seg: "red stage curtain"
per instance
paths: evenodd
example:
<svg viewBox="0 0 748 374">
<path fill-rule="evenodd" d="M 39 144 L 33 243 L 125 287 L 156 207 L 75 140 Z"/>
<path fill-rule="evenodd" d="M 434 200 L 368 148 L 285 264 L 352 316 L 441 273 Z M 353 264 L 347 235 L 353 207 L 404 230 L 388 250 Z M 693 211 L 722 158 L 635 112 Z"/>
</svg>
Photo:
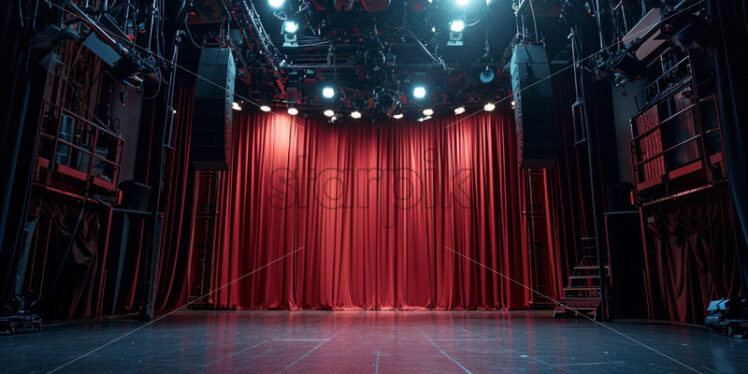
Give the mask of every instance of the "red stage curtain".
<svg viewBox="0 0 748 374">
<path fill-rule="evenodd" d="M 660 205 L 655 213 L 657 224 L 648 226 L 653 231 L 654 245 L 653 256 L 650 260 L 653 264 L 652 279 L 655 296 L 654 306 L 656 319 L 665 319 L 683 322 L 700 323 L 704 321 L 706 307 L 711 300 L 727 297 L 734 297 L 742 293 L 739 263 L 736 247 L 740 245 L 735 228 L 733 210 L 728 187 L 723 185 L 698 195 L 664 203 Z"/>
<path fill-rule="evenodd" d="M 191 248 L 189 244 L 191 226 L 194 173 L 190 163 L 190 151 L 192 128 L 195 82 L 192 77 L 182 77 L 177 86 L 174 102 L 177 113 L 174 122 L 171 142 L 174 146 L 174 150 L 166 153 L 166 162 L 164 170 L 164 195 L 162 199 L 165 214 L 161 240 L 155 306 L 156 311 L 168 311 L 187 302 L 187 293 L 189 274 L 185 269 L 190 269 Z"/>
<path fill-rule="evenodd" d="M 174 120 L 170 144 L 174 145 L 174 150 L 167 150 L 165 154 L 164 185 L 161 208 L 164 213 L 154 308 L 158 312 L 166 312 L 187 302 L 188 272 L 191 253 L 189 243 L 192 213 L 193 181 L 194 171 L 190 164 L 190 157 L 195 77 L 178 75 L 175 90 L 174 107 L 177 111 Z M 146 256 L 150 255 L 148 249 L 151 244 L 150 233 L 152 222 L 148 216 L 131 216 L 131 235 L 120 300 L 123 309 L 127 311 L 136 311 L 142 307 L 143 290 L 143 279 L 145 272 Z M 148 131 L 142 135 L 141 144 L 148 144 L 144 148 L 152 152 L 152 144 L 159 141 L 162 119 L 159 115 L 166 104 L 161 100 L 152 102 L 150 121 L 157 125 L 144 127 Z M 144 170 L 144 180 L 153 186 L 152 170 Z M 151 166 L 152 153 L 146 153 L 143 164 Z"/>
<path fill-rule="evenodd" d="M 214 301 L 219 308 L 354 309 L 424 309 L 527 308 L 529 291 L 452 252 L 450 248 L 526 285 L 529 281 L 527 247 L 521 236 L 523 221 L 520 204 L 523 184 L 517 164 L 516 142 L 511 111 L 503 107 L 495 113 L 482 113 L 455 123 L 454 116 L 422 123 L 386 122 L 373 125 L 361 120 L 332 125 L 319 120 L 276 114 L 246 113 L 235 119 L 231 168 L 224 179 L 221 239 L 216 258 L 216 283 L 219 287 L 246 276 L 218 292 Z"/>
</svg>

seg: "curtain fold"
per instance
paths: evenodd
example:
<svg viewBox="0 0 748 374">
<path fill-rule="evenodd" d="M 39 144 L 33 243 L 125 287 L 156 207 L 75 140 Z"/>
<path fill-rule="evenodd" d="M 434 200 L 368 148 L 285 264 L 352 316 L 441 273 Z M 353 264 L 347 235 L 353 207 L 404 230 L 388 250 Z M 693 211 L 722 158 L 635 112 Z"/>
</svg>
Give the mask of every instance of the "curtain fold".
<svg viewBox="0 0 748 374">
<path fill-rule="evenodd" d="M 191 248 L 189 244 L 191 227 L 194 178 L 194 171 L 190 163 L 190 147 L 191 141 L 195 82 L 192 77 L 183 77 L 178 83 L 174 102 L 177 113 L 174 121 L 171 142 L 174 146 L 173 151 L 167 151 L 164 172 L 164 221 L 162 232 L 156 290 L 156 302 L 154 307 L 157 312 L 169 311 L 187 302 L 187 291 L 189 284 L 189 263 L 191 256 Z"/>
<path fill-rule="evenodd" d="M 653 285 L 659 297 L 655 305 L 655 318 L 683 322 L 700 323 L 704 320 L 706 308 L 710 301 L 721 298 L 738 296 L 742 293 L 740 270 L 736 247 L 740 245 L 740 239 L 735 231 L 734 215 L 729 192 L 726 186 L 719 186 L 708 192 L 685 200 L 665 203 L 654 212 L 657 224 L 649 227 L 654 232 Z"/>
<path fill-rule="evenodd" d="M 375 125 L 351 120 L 339 125 L 279 114 L 245 113 L 235 119 L 231 167 L 224 179 L 220 239 L 215 262 L 216 287 L 222 287 L 215 297 L 216 307 L 256 309 L 475 309 L 479 308 L 504 309 L 528 307 L 529 291 L 496 274 L 493 270 L 527 285 L 529 253 L 521 235 L 522 223 L 520 200 L 524 185 L 517 164 L 517 152 L 511 111 L 504 109 L 461 119 L 448 117 L 423 123 L 385 122 Z"/>
</svg>

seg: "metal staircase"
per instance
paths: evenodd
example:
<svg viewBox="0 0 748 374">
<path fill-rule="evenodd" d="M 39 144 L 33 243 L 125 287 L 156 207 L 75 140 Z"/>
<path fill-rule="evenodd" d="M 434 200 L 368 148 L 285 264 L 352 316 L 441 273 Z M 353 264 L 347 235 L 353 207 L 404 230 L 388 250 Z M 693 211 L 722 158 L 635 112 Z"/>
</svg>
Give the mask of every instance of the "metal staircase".
<svg viewBox="0 0 748 374">
<path fill-rule="evenodd" d="M 583 313 L 593 318 L 597 318 L 597 314 L 600 309 L 600 282 L 598 261 L 595 255 L 585 255 L 581 259 L 578 265 L 575 266 L 568 278 L 567 286 L 563 288 L 562 298 L 558 301 L 566 307 L 556 306 L 554 310 L 554 317 L 565 315 L 570 315 L 577 316 Z M 605 265 L 604 268 L 606 278 L 610 276 L 610 270 L 609 265 Z M 583 243 L 586 241 L 594 241 L 594 238 L 582 238 Z"/>
</svg>

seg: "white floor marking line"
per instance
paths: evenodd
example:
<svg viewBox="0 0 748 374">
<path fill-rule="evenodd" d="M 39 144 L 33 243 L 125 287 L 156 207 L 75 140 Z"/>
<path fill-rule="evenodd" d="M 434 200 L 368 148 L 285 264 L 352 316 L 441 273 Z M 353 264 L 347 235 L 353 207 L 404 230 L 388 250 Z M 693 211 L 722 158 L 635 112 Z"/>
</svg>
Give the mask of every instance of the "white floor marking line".
<svg viewBox="0 0 748 374">
<path fill-rule="evenodd" d="M 419 328 L 415 328 L 435 347 L 446 357 L 454 363 L 464 371 L 469 374 L 473 373 L 470 371 L 453 358 L 448 354 L 440 347 L 429 337 Z"/>
<path fill-rule="evenodd" d="M 56 372 L 63 368 L 104 348 L 153 324 L 167 317 L 180 310 L 185 309 L 192 304 L 197 302 L 237 282 L 242 280 L 260 270 L 265 268 L 294 254 L 305 248 L 303 247 L 299 247 L 293 251 L 278 258 L 264 265 L 253 270 L 248 273 L 225 284 L 216 289 L 193 300 L 145 324 L 103 344 L 63 364 L 47 372 L 48 374 Z"/>
<path fill-rule="evenodd" d="M 264 341 L 243 349 L 239 351 L 234 352 L 224 357 L 217 359 L 201 366 L 204 368 L 206 368 L 226 359 L 232 358 L 240 354 L 270 342 L 270 340 L 264 340 Z"/>
<path fill-rule="evenodd" d="M 287 370 L 292 367 L 305 358 L 315 351 L 320 347 L 334 338 L 339 332 L 334 334 L 330 337 L 331 338 L 326 339 L 317 345 L 309 351 L 284 368 L 282 372 Z"/>
<path fill-rule="evenodd" d="M 449 247 L 443 247 L 465 259 L 478 265 L 523 288 L 535 294 L 545 298 L 566 309 L 572 311 L 596 324 L 605 328 L 651 351 L 674 362 L 695 373 L 704 374 L 704 373 L 664 353 L 659 351 L 654 348 L 639 341 L 634 338 L 592 318 L 583 313 L 565 305 L 547 295 L 533 289 L 528 286 L 489 267 Z"/>
</svg>

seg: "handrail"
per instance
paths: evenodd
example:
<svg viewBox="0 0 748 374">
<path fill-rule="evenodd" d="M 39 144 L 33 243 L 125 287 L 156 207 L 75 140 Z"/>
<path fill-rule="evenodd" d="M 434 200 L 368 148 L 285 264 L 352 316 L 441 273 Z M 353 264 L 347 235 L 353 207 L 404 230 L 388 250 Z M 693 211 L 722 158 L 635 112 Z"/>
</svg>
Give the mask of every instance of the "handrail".
<svg viewBox="0 0 748 374">
<path fill-rule="evenodd" d="M 635 169 L 644 164 L 652 161 L 653 159 L 658 158 L 663 156 L 667 153 L 673 150 L 683 146 L 700 138 L 701 138 L 701 134 L 697 134 L 680 142 L 679 143 L 661 151 L 654 155 L 648 158 L 633 163 L 633 166 Z M 697 159 L 701 159 L 703 155 L 699 155 Z"/>
<path fill-rule="evenodd" d="M 687 111 L 696 107 L 695 103 L 688 106 L 672 115 L 663 120 L 658 122 L 658 124 L 636 136 L 633 136 L 631 142 L 638 140 L 645 136 L 649 135 L 657 130 L 661 129 L 664 125 L 668 123 L 674 118 L 683 114 Z"/>
</svg>

